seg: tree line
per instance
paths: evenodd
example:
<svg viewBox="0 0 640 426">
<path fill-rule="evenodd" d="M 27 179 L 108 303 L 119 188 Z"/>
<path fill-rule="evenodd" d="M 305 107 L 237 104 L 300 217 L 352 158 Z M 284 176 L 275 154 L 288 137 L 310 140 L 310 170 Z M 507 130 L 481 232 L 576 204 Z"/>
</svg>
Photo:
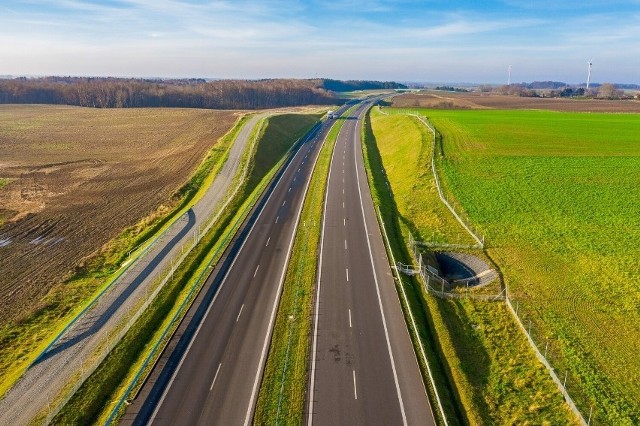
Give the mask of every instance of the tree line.
<svg viewBox="0 0 640 426">
<path fill-rule="evenodd" d="M 25 104 L 61 104 L 101 108 L 166 107 L 204 108 L 213 109 L 258 109 L 315 104 L 333 104 L 339 101 L 335 93 L 323 86 L 324 80 L 273 79 L 265 80 L 230 80 L 208 81 L 200 79 L 178 79 L 174 80 L 66 77 L 22 78 L 0 80 L 0 103 Z"/>
<path fill-rule="evenodd" d="M 547 87 L 543 89 L 530 87 L 536 87 L 536 82 L 530 84 L 520 83 L 498 86 L 482 85 L 478 87 L 481 92 L 497 92 L 501 94 L 518 96 L 523 97 L 550 97 L 554 98 L 561 97 L 577 97 L 594 98 L 614 100 L 621 99 L 631 99 L 640 95 L 640 93 L 634 94 L 627 94 L 624 90 L 620 89 L 620 85 L 609 83 L 601 83 L 594 84 L 588 89 L 580 85 L 569 86 L 564 83 L 556 82 L 540 82 L 541 86 L 545 83 L 554 83 L 547 85 L 554 88 L 552 90 Z"/>
</svg>

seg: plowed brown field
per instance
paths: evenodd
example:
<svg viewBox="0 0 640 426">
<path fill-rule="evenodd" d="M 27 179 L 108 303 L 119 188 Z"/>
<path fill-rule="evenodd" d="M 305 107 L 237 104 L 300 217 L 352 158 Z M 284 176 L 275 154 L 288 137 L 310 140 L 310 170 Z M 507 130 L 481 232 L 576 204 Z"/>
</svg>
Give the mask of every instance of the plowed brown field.
<svg viewBox="0 0 640 426">
<path fill-rule="evenodd" d="M 489 93 L 461 93 L 434 91 L 404 94 L 393 98 L 393 106 L 406 108 L 417 107 L 440 109 L 534 109 L 577 112 L 619 112 L 640 113 L 640 101 L 636 100 L 575 99 L 561 98 L 534 98 L 504 95 Z"/>
<path fill-rule="evenodd" d="M 39 303 L 49 290 L 63 282 L 89 257 L 128 226 L 132 226 L 161 206 L 192 174 L 213 144 L 231 128 L 238 116 L 238 112 L 188 109 L 95 109 L 61 106 L 30 106 L 0 105 L 0 181 L 7 178 L 10 183 L 0 188 L 0 326 L 16 320 L 38 308 Z"/>
</svg>

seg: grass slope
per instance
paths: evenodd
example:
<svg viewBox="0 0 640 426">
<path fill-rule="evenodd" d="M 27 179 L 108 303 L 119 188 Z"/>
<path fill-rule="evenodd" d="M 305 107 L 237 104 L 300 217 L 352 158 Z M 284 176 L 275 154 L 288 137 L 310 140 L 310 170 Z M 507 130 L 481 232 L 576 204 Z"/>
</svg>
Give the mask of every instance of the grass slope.
<svg viewBox="0 0 640 426">
<path fill-rule="evenodd" d="M 449 392 L 460 407 L 457 413 L 453 407 L 448 410 L 451 416 L 457 416 L 460 423 L 483 424 L 512 424 L 531 423 L 564 424 L 572 422 L 571 415 L 545 369 L 537 360 L 503 303 L 468 300 L 441 300 L 425 294 L 420 285 L 414 282 L 413 290 L 416 295 L 416 304 L 421 304 L 432 330 L 424 332 L 437 335 L 426 341 L 427 346 L 439 348 L 441 374 L 447 378 L 439 386 L 440 394 Z M 370 114 L 373 135 L 392 193 L 379 190 L 383 204 L 395 203 L 397 211 L 399 244 L 408 241 L 409 231 L 416 237 L 447 243 L 472 244 L 470 237 L 440 201 L 430 168 L 432 145 L 432 134 L 414 118 L 400 115 L 385 116 L 374 110 Z M 407 262 L 409 258 L 404 247 L 405 257 L 398 260 Z M 456 422 L 449 418 L 450 425 Z"/>
<path fill-rule="evenodd" d="M 172 219 L 182 214 L 191 204 L 199 199 L 200 194 L 195 188 L 210 181 L 222 166 L 225 158 L 225 154 L 245 120 L 240 118 L 232 129 L 226 134 L 212 147 L 189 180 L 166 202 L 136 224 L 121 231 L 118 236 L 103 246 L 99 252 L 95 254 L 61 286 L 49 292 L 34 312 L 26 314 L 20 321 L 3 324 L 0 328 L 0 372 L 2 376 L 0 383 L 0 395 L 4 394 L 16 381 L 47 345 L 52 337 L 62 330 L 97 295 L 117 277 L 123 263 L 129 255 L 133 256 L 169 225 Z"/>
<path fill-rule="evenodd" d="M 549 341 L 551 361 L 560 375 L 569 370 L 568 388 L 586 418 L 592 405 L 595 424 L 640 424 L 640 358 L 638 354 L 640 347 L 640 266 L 638 262 L 640 233 L 640 143 L 640 116 L 630 114 L 590 114 L 529 111 L 423 111 L 443 135 L 444 156 L 442 164 L 445 185 L 461 204 L 469 218 L 484 231 L 490 242 L 490 254 L 502 268 L 512 296 L 518 302 L 525 319 L 533 322 L 534 337 L 543 346 Z"/>
<path fill-rule="evenodd" d="M 270 117 L 262 128 L 257 146 L 249 159 L 251 163 L 251 171 L 245 182 L 237 183 L 243 186 L 222 216 L 177 270 L 174 275 L 174 279 L 168 282 L 148 309 L 96 371 L 79 390 L 53 421 L 57 424 L 79 424 L 104 423 L 112 408 L 111 401 L 117 401 L 151 349 L 161 336 L 163 330 L 170 325 L 169 321 L 186 298 L 192 299 L 196 293 L 191 291 L 192 287 L 201 285 L 196 281 L 202 271 L 217 260 L 240 224 L 283 160 L 283 156 L 301 134 L 305 134 L 321 115 L 310 115 L 290 114 L 290 115 Z"/>
</svg>

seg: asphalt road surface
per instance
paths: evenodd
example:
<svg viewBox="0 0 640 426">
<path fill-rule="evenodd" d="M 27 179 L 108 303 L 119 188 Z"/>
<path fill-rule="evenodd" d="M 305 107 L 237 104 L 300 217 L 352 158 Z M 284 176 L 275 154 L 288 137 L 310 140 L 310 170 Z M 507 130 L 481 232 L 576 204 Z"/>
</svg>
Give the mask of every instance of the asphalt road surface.
<svg viewBox="0 0 640 426">
<path fill-rule="evenodd" d="M 323 125 L 313 138 L 303 142 L 286 167 L 276 179 L 225 254 L 212 273 L 136 399 L 130 405 L 121 421 L 122 424 L 246 425 L 252 422 L 258 392 L 285 273 L 305 192 L 319 149 L 331 122 Z"/>
<path fill-rule="evenodd" d="M 326 197 L 320 260 L 320 273 L 317 289 L 307 417 L 307 425 L 436 425 L 400 305 L 373 206 L 364 168 L 360 137 L 362 116 L 368 105 L 363 105 L 353 112 L 342 128 L 333 155 Z"/>
<path fill-rule="evenodd" d="M 237 136 L 228 158 L 219 174 L 200 200 L 153 244 L 154 245 L 129 267 L 110 289 L 67 330 L 28 370 L 0 402 L 0 425 L 25 425 L 31 423 L 36 415 L 47 408 L 74 374 L 86 366 L 86 361 L 113 330 L 145 294 L 156 278 L 167 266 L 179 256 L 183 245 L 188 245 L 196 229 L 201 228 L 216 207 L 222 204 L 239 166 L 244 150 L 256 125 L 264 115 L 253 115 L 243 127 Z"/>
</svg>

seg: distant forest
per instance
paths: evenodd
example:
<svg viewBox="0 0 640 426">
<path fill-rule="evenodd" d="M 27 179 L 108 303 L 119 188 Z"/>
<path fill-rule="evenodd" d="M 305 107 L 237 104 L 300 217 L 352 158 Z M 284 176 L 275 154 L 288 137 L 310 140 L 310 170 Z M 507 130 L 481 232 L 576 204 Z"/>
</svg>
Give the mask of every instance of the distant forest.
<svg viewBox="0 0 640 426">
<path fill-rule="evenodd" d="M 228 80 L 208 81 L 201 79 L 176 79 L 170 80 L 150 79 L 60 77 L 26 78 L 22 77 L 11 79 L 0 79 L 0 103 L 9 104 L 60 104 L 102 108 L 173 107 L 220 109 L 258 109 L 316 104 L 333 104 L 341 102 L 336 92 L 373 89 L 388 89 L 405 88 L 401 84 L 390 82 L 366 81 L 343 81 L 323 79 L 304 80 L 298 79 L 240 80 Z"/>
</svg>

